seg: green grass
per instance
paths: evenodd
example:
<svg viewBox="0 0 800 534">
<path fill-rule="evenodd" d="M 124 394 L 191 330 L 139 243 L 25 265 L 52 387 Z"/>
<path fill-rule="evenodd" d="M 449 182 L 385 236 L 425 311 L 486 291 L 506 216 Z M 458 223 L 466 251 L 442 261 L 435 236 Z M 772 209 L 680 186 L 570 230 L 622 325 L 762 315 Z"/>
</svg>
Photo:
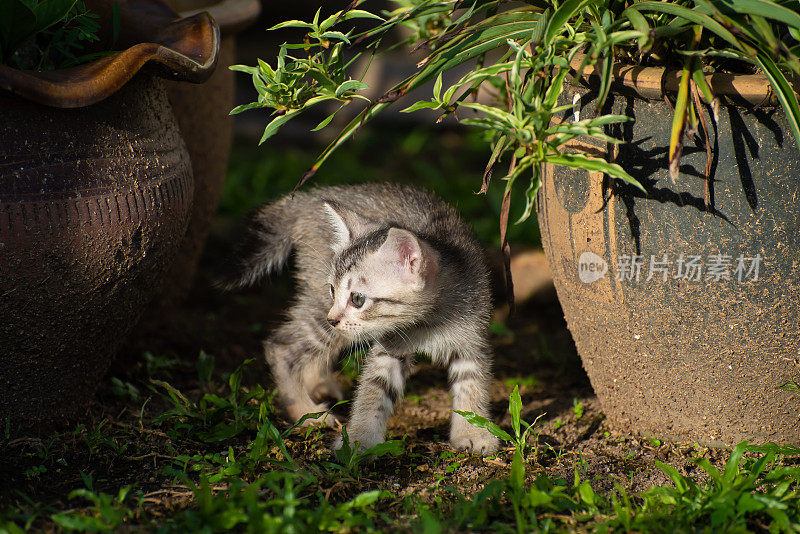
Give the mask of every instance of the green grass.
<svg viewBox="0 0 800 534">
<path fill-rule="evenodd" d="M 552 478 L 539 455 L 537 420 L 527 424 L 521 417 L 523 405 L 516 386 L 510 396 L 511 427 L 507 430 L 471 413 L 462 413 L 474 424 L 486 427 L 508 445 L 496 458 L 507 467 L 471 491 L 450 482 L 460 469 L 483 462 L 462 453 L 419 454 L 403 440 L 392 440 L 358 455 L 346 447 L 333 456 L 327 452 L 326 434 L 319 428 L 294 425 L 279 430 L 271 395 L 259 386 L 246 387 L 242 380 L 249 361 L 225 377 L 215 372 L 212 359 L 206 354 L 197 360 L 198 375 L 206 379 L 203 391 L 187 394 L 156 377 L 135 387 L 157 397 L 166 410 L 140 429 L 144 432 L 165 431 L 174 447 L 171 460 L 161 471 L 186 497 L 180 506 L 153 511 L 150 495 L 133 483 L 118 485 L 106 480 L 102 491 L 91 475 L 80 472 L 84 487 L 75 489 L 55 505 L 41 504 L 19 492 L 0 512 L 0 532 L 16 532 L 56 526 L 65 531 L 112 531 L 134 525 L 164 532 L 340 532 L 363 531 L 456 532 L 543 532 L 580 530 L 666 532 L 744 532 L 749 531 L 796 532 L 800 527 L 800 469 L 796 464 L 800 448 L 738 444 L 720 469 L 703 456 L 693 460 L 693 474 L 684 474 L 668 463 L 654 463 L 671 481 L 634 495 L 617 485 L 605 492 L 597 491 L 576 461 L 573 478 Z M 93 429 L 77 428 L 83 443 L 73 445 L 107 455 L 115 439 L 104 423 Z M 414 472 L 438 468 L 440 474 L 411 490 L 384 481 L 390 472 Z M 64 452 L 65 436 L 56 435 L 39 446 L 34 463 L 54 465 Z"/>
</svg>

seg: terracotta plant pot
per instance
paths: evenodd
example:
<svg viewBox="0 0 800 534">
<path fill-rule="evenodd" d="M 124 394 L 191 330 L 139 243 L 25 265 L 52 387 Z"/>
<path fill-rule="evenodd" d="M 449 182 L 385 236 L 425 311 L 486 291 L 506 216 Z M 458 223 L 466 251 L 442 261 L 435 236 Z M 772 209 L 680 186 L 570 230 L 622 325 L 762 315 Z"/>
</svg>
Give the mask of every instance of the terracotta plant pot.
<svg viewBox="0 0 800 534">
<path fill-rule="evenodd" d="M 196 186 L 191 217 L 185 238 L 167 276 L 159 301 L 163 305 L 175 304 L 185 297 L 191 286 L 199 259 L 221 196 L 227 171 L 232 139 L 232 119 L 228 112 L 235 106 L 234 73 L 227 68 L 236 61 L 236 35 L 258 17 L 261 7 L 259 0 L 225 0 L 214 2 L 199 0 L 173 0 L 170 5 L 184 16 L 190 16 L 200 10 L 209 12 L 220 27 L 221 43 L 217 69 L 207 82 L 201 85 L 191 85 L 180 83 L 168 83 L 168 95 L 191 158 Z"/>
<path fill-rule="evenodd" d="M 631 429 L 663 439 L 696 441 L 716 445 L 742 441 L 800 443 L 800 395 L 783 385 L 800 380 L 800 186 L 800 156 L 781 109 L 770 107 L 768 86 L 764 77 L 716 75 L 711 78 L 714 91 L 724 99 L 709 143 L 715 149 L 709 163 L 713 181 L 705 188 L 706 151 L 687 141 L 676 184 L 669 180 L 667 158 L 672 110 L 663 100 L 662 88 L 675 88 L 678 75 L 658 69 L 618 69 L 619 91 L 603 111 L 636 117 L 610 133 L 624 140 L 615 160 L 644 185 L 648 195 L 596 173 L 547 167 L 538 199 L 538 214 L 542 237 L 564 313 L 587 372 L 608 419 L 618 428 Z M 594 115 L 595 93 L 586 87 L 567 89 L 563 102 L 570 104 L 577 93 L 580 119 Z M 576 148 L 605 154 L 607 146 L 576 143 Z M 691 266 L 702 263 L 699 279 Z M 635 265 L 642 262 L 637 278 Z M 572 110 L 563 120 L 572 120 Z"/>
<path fill-rule="evenodd" d="M 76 68 L 43 73 L 20 72 L 0 65 L 0 229 L 0 421 L 10 420 L 13 428 L 46 429 L 50 424 L 69 421 L 84 410 L 121 341 L 135 324 L 184 235 L 193 193 L 191 166 L 161 80 L 148 73 L 158 72 L 198 82 L 206 78 L 214 67 L 218 32 L 208 15 L 175 21 L 175 14 L 156 2 L 119 2 L 123 29 L 129 20 L 141 35 L 160 39 L 154 42 L 128 43 L 123 51 Z"/>
</svg>

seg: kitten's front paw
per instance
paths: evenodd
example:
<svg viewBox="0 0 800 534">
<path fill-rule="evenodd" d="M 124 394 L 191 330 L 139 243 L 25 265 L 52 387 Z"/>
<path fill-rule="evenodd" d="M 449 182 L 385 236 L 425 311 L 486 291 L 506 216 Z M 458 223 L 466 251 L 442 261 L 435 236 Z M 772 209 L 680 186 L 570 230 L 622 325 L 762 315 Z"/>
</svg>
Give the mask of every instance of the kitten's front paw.
<svg viewBox="0 0 800 534">
<path fill-rule="evenodd" d="M 301 425 L 302 427 L 315 426 L 324 426 L 332 428 L 341 428 L 341 421 L 332 413 L 325 413 L 316 418 L 306 418 Z M 292 410 L 290 405 L 287 410 L 289 413 L 290 417 L 296 421 L 300 420 L 305 414 L 309 413 L 326 412 L 328 409 L 327 405 L 323 404 L 319 404 L 305 409 L 296 410 Z"/>
<path fill-rule="evenodd" d="M 451 437 L 450 442 L 453 447 L 458 450 L 465 450 L 470 453 L 479 454 L 483 456 L 487 456 L 497 451 L 498 447 L 498 439 L 485 429 L 475 428 L 474 431 L 462 433 Z"/>
<path fill-rule="evenodd" d="M 327 413 L 316 419 L 308 419 L 305 423 L 307 427 L 308 424 L 313 425 L 317 425 L 324 426 L 330 428 L 338 429 L 342 427 L 342 421 L 336 416 L 332 413 Z"/>
</svg>

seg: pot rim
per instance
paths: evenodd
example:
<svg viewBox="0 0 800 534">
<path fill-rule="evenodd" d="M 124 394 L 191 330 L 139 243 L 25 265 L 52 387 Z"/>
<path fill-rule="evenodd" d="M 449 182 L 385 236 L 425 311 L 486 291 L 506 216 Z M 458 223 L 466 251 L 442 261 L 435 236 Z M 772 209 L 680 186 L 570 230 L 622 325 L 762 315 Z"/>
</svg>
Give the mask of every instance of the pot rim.
<svg viewBox="0 0 800 534">
<path fill-rule="evenodd" d="M 646 67 L 615 63 L 612 68 L 613 84 L 647 100 L 663 100 L 668 93 L 677 93 L 681 75 L 681 70 L 659 67 Z M 755 105 L 779 106 L 778 102 L 766 76 L 762 73 L 754 74 L 736 74 L 715 72 L 706 74 L 706 79 L 714 95 L 730 97 L 734 101 L 742 101 Z M 584 68 L 581 80 L 589 84 L 596 82 L 600 75 L 600 66 L 592 65 Z M 569 66 L 576 71 L 580 68 L 584 55 L 577 55 Z"/>
<path fill-rule="evenodd" d="M 213 18 L 219 26 L 221 35 L 225 36 L 237 34 L 252 24 L 261 13 L 261 4 L 260 0 L 220 0 L 219 2 L 196 9 L 186 10 L 179 12 L 182 17 L 188 17 L 203 12 L 208 12 Z"/>
<path fill-rule="evenodd" d="M 216 66 L 220 44 L 219 28 L 209 13 L 199 13 L 194 16 L 176 19 L 176 14 L 158 1 L 148 0 L 141 2 L 144 12 L 141 16 L 147 26 L 151 41 L 135 43 L 123 50 L 75 67 L 42 72 L 18 70 L 0 63 L 0 88 L 28 100 L 51 107 L 66 108 L 84 107 L 99 102 L 117 91 L 142 69 L 159 77 L 201 84 L 210 77 Z"/>
</svg>

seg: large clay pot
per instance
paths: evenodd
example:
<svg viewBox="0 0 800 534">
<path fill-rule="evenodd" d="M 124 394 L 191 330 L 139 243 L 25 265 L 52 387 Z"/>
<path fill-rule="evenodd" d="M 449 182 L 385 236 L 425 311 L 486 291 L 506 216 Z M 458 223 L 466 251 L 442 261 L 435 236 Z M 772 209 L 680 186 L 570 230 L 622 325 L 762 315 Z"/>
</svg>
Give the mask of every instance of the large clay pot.
<svg viewBox="0 0 800 534">
<path fill-rule="evenodd" d="M 220 27 L 221 43 L 217 68 L 208 81 L 201 85 L 190 85 L 183 83 L 168 83 L 168 95 L 191 158 L 196 185 L 191 216 L 186 236 L 171 267 L 159 300 L 162 305 L 176 304 L 188 293 L 224 186 L 232 140 L 232 117 L 228 114 L 234 106 L 234 73 L 227 68 L 234 63 L 236 55 L 236 34 L 245 28 L 258 17 L 261 7 L 259 0 L 225 0 L 214 2 L 199 0 L 173 0 L 169 4 L 184 16 L 190 16 L 200 10 L 207 11 Z"/>
<path fill-rule="evenodd" d="M 593 387 L 612 426 L 667 439 L 696 441 L 709 444 L 732 444 L 740 441 L 800 443 L 800 394 L 780 387 L 800 378 L 800 154 L 780 108 L 770 107 L 768 85 L 763 77 L 714 76 L 712 83 L 724 102 L 710 140 L 715 150 L 711 163 L 713 182 L 708 193 L 704 187 L 705 152 L 687 141 L 676 185 L 668 177 L 667 156 L 672 109 L 663 99 L 662 88 L 674 88 L 677 76 L 659 69 L 619 69 L 616 74 L 621 88 L 604 111 L 633 116 L 636 120 L 611 132 L 624 140 L 615 160 L 646 187 L 647 195 L 597 173 L 547 167 L 538 199 L 538 213 L 542 238 L 566 319 Z M 596 98 L 592 89 L 570 87 L 564 96 L 567 104 L 580 94 L 580 119 L 592 116 Z M 699 280 L 676 275 L 682 253 L 685 266 L 692 255 L 704 263 Z M 581 141 L 575 147 L 603 154 L 608 147 Z M 630 266 L 638 254 L 643 259 L 638 281 Z M 758 276 L 748 270 L 760 256 Z M 741 257 L 745 271 L 735 270 Z"/>
<path fill-rule="evenodd" d="M 162 81 L 144 71 L 168 73 L 172 76 L 201 82 L 213 69 L 217 46 L 217 30 L 208 15 L 173 22 L 176 16 L 161 3 L 142 2 L 146 16 L 136 9 L 136 2 L 121 2 L 123 18 L 134 15 L 143 35 L 156 35 L 160 42 L 132 43 L 119 53 L 73 69 L 43 73 L 20 72 L 0 65 L 0 230 L 0 421 L 10 420 L 13 428 L 45 429 L 53 423 L 67 422 L 84 410 L 121 341 L 137 321 L 184 234 L 191 205 L 193 186 L 190 161 L 167 99 Z"/>
</svg>

